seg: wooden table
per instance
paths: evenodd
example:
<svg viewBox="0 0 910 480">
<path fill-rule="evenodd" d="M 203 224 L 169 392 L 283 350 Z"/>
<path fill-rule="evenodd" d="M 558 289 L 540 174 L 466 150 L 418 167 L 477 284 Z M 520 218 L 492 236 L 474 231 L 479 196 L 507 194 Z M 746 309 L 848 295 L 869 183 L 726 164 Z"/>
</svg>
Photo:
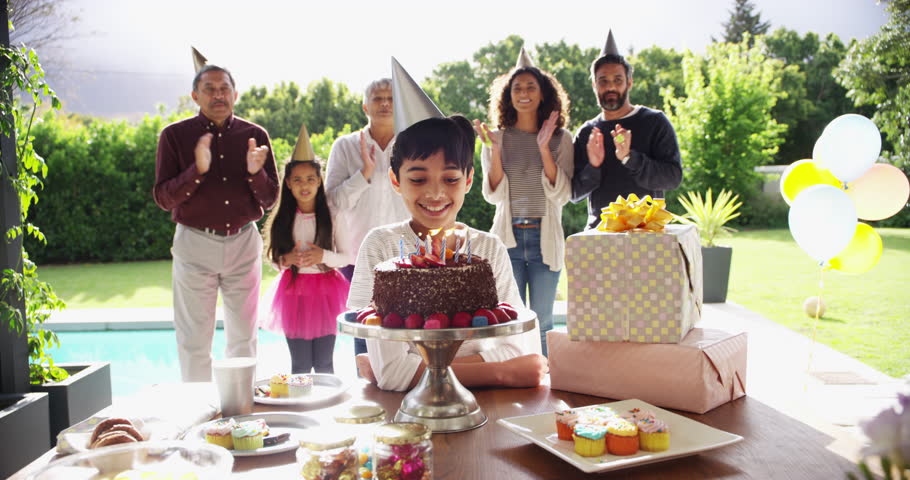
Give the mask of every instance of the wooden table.
<svg viewBox="0 0 910 480">
<path fill-rule="evenodd" d="M 703 415 L 678 413 L 713 427 L 743 436 L 742 442 L 716 450 L 688 457 L 600 474 L 586 474 L 537 446 L 514 434 L 495 422 L 501 418 L 541 413 L 604 402 L 608 399 L 554 390 L 542 386 L 532 389 L 473 389 L 477 399 L 489 418 L 488 424 L 472 431 L 433 435 L 435 479 L 481 480 L 492 479 L 524 479 L 657 478 L 692 479 L 717 478 L 793 479 L 840 479 L 855 468 L 853 461 L 835 450 L 852 450 L 856 442 L 847 435 L 839 435 L 836 430 L 826 433 L 799 420 L 789 417 L 754 399 L 745 397 L 719 407 Z M 298 479 L 295 452 L 265 456 L 236 458 L 232 479 Z M 348 391 L 352 398 L 376 401 L 393 416 L 404 394 L 382 391 L 361 381 Z M 11 478 L 16 480 L 25 479 L 24 472 L 45 464 L 53 458 L 53 452 L 49 452 Z M 256 404 L 257 411 L 286 411 L 290 409 Z M 306 413 L 319 417 L 320 409 Z"/>
</svg>

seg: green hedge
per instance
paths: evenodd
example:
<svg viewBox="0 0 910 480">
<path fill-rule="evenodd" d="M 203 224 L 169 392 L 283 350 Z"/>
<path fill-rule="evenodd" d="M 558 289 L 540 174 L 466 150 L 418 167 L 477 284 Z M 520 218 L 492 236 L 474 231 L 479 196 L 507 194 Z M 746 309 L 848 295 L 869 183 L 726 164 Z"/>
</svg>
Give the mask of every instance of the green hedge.
<svg viewBox="0 0 910 480">
<path fill-rule="evenodd" d="M 46 233 L 47 245 L 41 244 L 29 237 L 25 240 L 32 259 L 38 263 L 104 262 L 160 259 L 169 258 L 174 226 L 168 213 L 157 207 L 152 198 L 158 133 L 165 125 L 188 114 L 163 116 L 147 116 L 135 125 L 120 121 L 110 121 L 47 113 L 32 128 L 35 151 L 46 159 L 49 171 L 43 188 L 39 193 L 40 201 L 30 209 L 29 220 Z M 743 197 L 742 215 L 733 225 L 740 228 L 781 228 L 787 226 L 787 208 L 785 204 L 769 201 L 757 193 Z M 481 193 L 482 176 L 477 146 L 474 183 L 458 219 L 479 229 L 489 230 L 495 208 L 483 199 Z M 582 230 L 586 219 L 586 202 L 567 204 L 563 211 L 563 224 L 566 236 Z M 329 147 L 337 134 L 349 133 L 349 126 L 337 133 L 333 130 L 311 136 L 321 156 L 327 156 Z M 907 227 L 910 223 L 910 209 L 904 209 L 901 213 L 877 226 Z M 683 213 L 676 199 L 682 189 L 668 193 L 668 208 L 675 213 Z M 292 145 L 276 140 L 276 152 L 280 158 L 288 156 Z"/>
<path fill-rule="evenodd" d="M 29 218 L 47 235 L 46 245 L 27 238 L 26 247 L 33 260 L 39 263 L 127 261 L 168 258 L 174 228 L 168 213 L 160 209 L 152 198 L 158 132 L 171 120 L 158 116 L 147 116 L 135 126 L 125 122 L 82 119 L 47 113 L 33 128 L 35 151 L 46 159 L 49 173 L 39 194 L 40 201 L 29 211 Z"/>
</svg>

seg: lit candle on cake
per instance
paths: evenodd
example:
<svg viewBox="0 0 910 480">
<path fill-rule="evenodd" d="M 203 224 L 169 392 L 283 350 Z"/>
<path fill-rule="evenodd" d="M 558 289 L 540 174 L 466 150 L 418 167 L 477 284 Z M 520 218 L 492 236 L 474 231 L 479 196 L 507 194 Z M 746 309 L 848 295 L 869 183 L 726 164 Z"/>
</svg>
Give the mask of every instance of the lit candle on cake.
<svg viewBox="0 0 910 480">
<path fill-rule="evenodd" d="M 399 251 L 400 261 L 402 261 L 403 263 L 404 257 L 404 246 L 403 235 L 402 235 L 399 240 Z"/>
<path fill-rule="evenodd" d="M 446 249 L 447 239 L 444 233 L 441 244 L 441 252 L 440 257 L 442 260 L 444 264 L 446 260 Z"/>
<path fill-rule="evenodd" d="M 460 248 L 460 237 L 456 236 L 455 243 L 454 253 L 453 258 L 454 261 L 457 262 Z"/>
</svg>

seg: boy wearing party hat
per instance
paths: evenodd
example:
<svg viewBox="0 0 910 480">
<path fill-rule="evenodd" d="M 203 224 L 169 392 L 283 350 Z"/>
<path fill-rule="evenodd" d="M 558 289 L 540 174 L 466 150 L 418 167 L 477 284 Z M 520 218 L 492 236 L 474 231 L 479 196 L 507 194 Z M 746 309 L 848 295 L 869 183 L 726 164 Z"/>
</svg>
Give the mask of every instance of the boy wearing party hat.
<svg viewBox="0 0 910 480">
<path fill-rule="evenodd" d="M 572 182 L 572 202 L 588 199 L 588 228 L 596 228 L 601 211 L 620 195 L 626 197 L 633 192 L 642 198 L 646 195 L 662 199 L 667 191 L 678 187 L 682 179 L 681 157 L 674 129 L 663 112 L 643 106 L 631 104 L 629 97 L 633 84 L 633 68 L 619 52 L 611 30 L 599 57 L 591 64 L 592 87 L 602 110 L 598 116 L 585 123 L 578 131 L 574 142 L 575 152 L 575 170 Z"/>
<path fill-rule="evenodd" d="M 348 301 L 349 309 L 359 309 L 367 306 L 372 298 L 374 266 L 400 254 L 399 239 L 425 239 L 434 232 L 441 231 L 449 245 L 454 245 L 457 239 L 471 238 L 472 253 L 488 260 L 493 270 L 499 300 L 515 305 L 521 304 L 506 248 L 497 237 L 457 222 L 456 217 L 473 182 L 473 156 L 475 137 L 471 123 L 460 115 L 445 117 L 398 62 L 392 58 L 393 95 L 396 100 L 395 119 L 397 137 L 388 174 L 391 182 L 403 200 L 411 216 L 407 221 L 375 228 L 364 239 L 357 258 Z M 538 385 L 547 371 L 547 359 L 540 355 L 539 330 L 535 328 L 520 335 L 465 341 L 459 349 L 451 366 L 460 382 L 466 386 L 491 386 L 528 387 Z M 408 342 L 368 339 L 368 356 L 358 356 L 358 365 L 363 375 L 385 390 L 408 390 L 416 385 L 425 367 L 415 348 Z"/>
</svg>

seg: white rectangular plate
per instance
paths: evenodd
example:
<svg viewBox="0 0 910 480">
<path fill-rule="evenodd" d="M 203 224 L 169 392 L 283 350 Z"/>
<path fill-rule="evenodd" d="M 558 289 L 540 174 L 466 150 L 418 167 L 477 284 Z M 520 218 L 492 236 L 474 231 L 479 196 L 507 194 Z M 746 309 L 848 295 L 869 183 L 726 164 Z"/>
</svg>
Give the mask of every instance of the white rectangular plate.
<svg viewBox="0 0 910 480">
<path fill-rule="evenodd" d="M 614 470 L 687 456 L 733 444 L 743 440 L 743 437 L 710 427 L 701 423 L 635 399 L 604 404 L 619 414 L 634 408 L 652 411 L 656 417 L 667 423 L 670 428 L 670 448 L 662 452 L 650 452 L 642 451 L 630 456 L 617 456 L 609 454 L 593 457 L 584 457 L 575 453 L 573 442 L 558 439 L 555 422 L 555 413 L 548 413 L 499 419 L 498 423 L 513 432 L 536 444 L 583 471 L 588 473 Z M 574 410 L 583 410 L 589 407 L 579 407 Z"/>
</svg>

